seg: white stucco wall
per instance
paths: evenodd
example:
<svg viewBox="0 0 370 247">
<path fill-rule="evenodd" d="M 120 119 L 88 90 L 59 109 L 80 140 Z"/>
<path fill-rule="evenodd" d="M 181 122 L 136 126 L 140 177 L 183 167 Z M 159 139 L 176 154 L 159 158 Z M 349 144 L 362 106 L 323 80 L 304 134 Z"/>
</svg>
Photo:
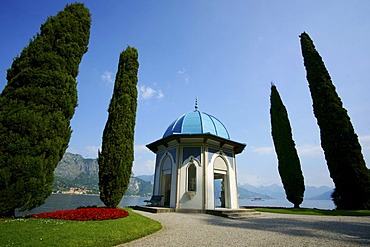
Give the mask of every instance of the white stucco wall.
<svg viewBox="0 0 370 247">
<path fill-rule="evenodd" d="M 153 194 L 156 195 L 163 195 L 168 198 L 168 188 L 165 184 L 164 174 L 171 174 L 171 185 L 169 207 L 177 209 L 195 209 L 199 210 L 210 209 L 215 209 L 214 185 L 215 181 L 215 171 L 218 178 L 223 177 L 225 188 L 225 208 L 238 209 L 238 201 L 235 158 L 231 149 L 224 149 L 226 153 L 215 146 L 210 147 L 204 143 L 198 146 L 189 146 L 188 142 L 185 146 L 188 150 L 184 151 L 182 144 L 178 143 L 167 147 L 163 148 L 157 153 Z M 196 189 L 195 193 L 191 192 L 187 193 L 188 173 L 188 166 L 193 163 L 196 168 Z M 192 148 L 200 148 L 195 156 L 191 155 L 193 152 Z M 164 198 L 161 205 L 164 205 Z M 167 175 L 167 181 L 169 180 Z"/>
<path fill-rule="evenodd" d="M 178 170 L 180 171 L 179 188 L 179 208 L 184 209 L 202 209 L 203 201 L 203 169 L 200 162 L 192 156 L 183 162 L 182 167 Z M 188 174 L 188 166 L 193 163 L 196 168 L 196 189 L 195 193 L 191 192 L 187 192 Z"/>
</svg>

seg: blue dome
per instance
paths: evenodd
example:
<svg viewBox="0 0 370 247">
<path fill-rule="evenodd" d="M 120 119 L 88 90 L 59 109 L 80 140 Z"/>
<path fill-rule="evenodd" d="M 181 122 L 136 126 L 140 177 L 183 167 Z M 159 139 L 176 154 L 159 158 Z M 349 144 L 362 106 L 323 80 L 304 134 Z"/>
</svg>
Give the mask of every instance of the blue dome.
<svg viewBox="0 0 370 247">
<path fill-rule="evenodd" d="M 170 125 L 164 133 L 163 138 L 167 137 L 171 135 L 180 134 L 211 134 L 226 139 L 230 139 L 229 133 L 223 124 L 216 118 L 206 113 L 196 110 L 185 114 L 181 116 Z"/>
</svg>

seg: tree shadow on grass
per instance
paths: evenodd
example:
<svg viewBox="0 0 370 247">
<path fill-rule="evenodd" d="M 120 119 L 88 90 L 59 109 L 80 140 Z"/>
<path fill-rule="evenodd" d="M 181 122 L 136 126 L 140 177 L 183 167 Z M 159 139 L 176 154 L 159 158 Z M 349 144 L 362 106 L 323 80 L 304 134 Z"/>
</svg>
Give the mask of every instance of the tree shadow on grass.
<svg viewBox="0 0 370 247">
<path fill-rule="evenodd" d="M 366 222 L 361 222 L 351 221 L 345 218 L 333 220 L 327 217 L 323 218 L 311 217 L 290 217 L 283 216 L 271 217 L 258 216 L 257 217 L 238 220 L 234 220 L 215 216 L 205 219 L 206 223 L 212 225 L 218 225 L 223 227 L 238 228 L 270 232 L 274 232 L 286 235 L 315 238 L 318 239 L 332 240 L 344 242 L 351 244 L 370 245 L 370 218 L 366 217 Z"/>
</svg>

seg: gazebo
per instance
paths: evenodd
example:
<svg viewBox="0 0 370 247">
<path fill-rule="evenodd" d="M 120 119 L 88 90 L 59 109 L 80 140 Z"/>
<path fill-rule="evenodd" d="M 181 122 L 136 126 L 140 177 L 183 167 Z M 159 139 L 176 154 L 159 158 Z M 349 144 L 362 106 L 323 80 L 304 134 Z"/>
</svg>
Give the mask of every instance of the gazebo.
<svg viewBox="0 0 370 247">
<path fill-rule="evenodd" d="M 237 175 L 235 155 L 241 153 L 244 149 L 246 145 L 232 140 L 225 126 L 215 117 L 204 112 L 199 111 L 196 103 L 194 111 L 186 113 L 178 118 L 169 125 L 162 138 L 147 145 L 150 150 L 156 154 L 155 172 L 154 181 L 153 195 L 163 196 L 158 206 L 173 208 L 176 211 L 185 211 L 194 210 L 203 212 L 217 208 L 238 209 Z"/>
</svg>

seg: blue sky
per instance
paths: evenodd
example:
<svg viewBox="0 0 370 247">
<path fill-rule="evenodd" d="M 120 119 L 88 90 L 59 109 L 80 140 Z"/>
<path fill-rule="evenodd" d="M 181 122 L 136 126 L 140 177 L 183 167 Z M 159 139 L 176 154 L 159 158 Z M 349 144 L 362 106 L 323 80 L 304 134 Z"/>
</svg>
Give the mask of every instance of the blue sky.
<svg viewBox="0 0 370 247">
<path fill-rule="evenodd" d="M 299 155 L 306 185 L 333 185 L 320 145 L 319 131 L 312 109 L 312 103 L 300 48 L 299 35 L 304 31 L 310 35 L 323 59 L 360 139 L 366 162 L 370 163 L 370 74 L 370 2 L 366 0 L 344 1 L 331 0 L 323 1 L 288 0 L 284 1 L 267 0 L 263 1 L 194 1 L 93 1 L 85 0 L 85 5 L 91 10 L 92 22 L 89 49 L 80 65 L 78 81 L 79 104 L 71 123 L 73 132 L 68 151 L 95 158 L 101 143 L 102 132 L 106 122 L 108 105 L 112 95 L 114 81 L 120 52 L 130 45 L 138 49 L 140 66 L 138 87 L 139 93 L 135 140 L 135 159 L 133 171 L 136 175 L 153 173 L 155 156 L 144 146 L 160 138 L 170 123 L 184 113 L 194 110 L 194 101 L 198 97 L 199 109 L 216 117 L 226 126 L 233 140 L 248 144 L 243 153 L 237 156 L 238 182 L 259 185 L 281 184 L 277 168 L 277 161 L 272 142 L 269 110 L 270 106 L 270 83 L 274 82 L 287 109 Z M 13 58 L 19 54 L 37 32 L 48 16 L 54 15 L 72 1 L 26 0 L 2 1 L 0 11 L 0 91 L 4 88 L 6 81 L 6 71 L 11 65 Z"/>
</svg>

